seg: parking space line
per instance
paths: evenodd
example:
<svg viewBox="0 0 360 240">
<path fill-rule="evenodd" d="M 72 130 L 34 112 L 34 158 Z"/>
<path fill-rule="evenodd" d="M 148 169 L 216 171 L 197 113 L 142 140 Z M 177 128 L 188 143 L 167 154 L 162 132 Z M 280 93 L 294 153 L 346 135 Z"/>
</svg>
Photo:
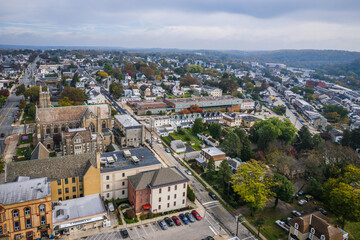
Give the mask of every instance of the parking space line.
<svg viewBox="0 0 360 240">
<path fill-rule="evenodd" d="M 149 235 L 147 232 L 146 228 L 148 228 L 144 225 L 140 225 L 141 229 L 146 232 L 144 233 L 147 235 Z"/>
<path fill-rule="evenodd" d="M 216 228 L 205 216 L 205 218 L 209 224 L 213 227 L 214 227 L 215 230 Z M 217 234 L 216 232 L 215 234 Z M 210 227 L 210 226 L 209 225 L 209 227 Z M 212 230 L 213 230 L 213 229 L 212 228 Z"/>
<path fill-rule="evenodd" d="M 201 203 L 204 205 L 215 203 L 218 203 L 218 201 L 208 201 L 210 202 Z"/>
<path fill-rule="evenodd" d="M 150 228 L 152 229 L 153 233 L 155 233 L 155 230 L 153 228 L 151 223 L 149 223 Z"/>
<path fill-rule="evenodd" d="M 136 232 L 139 238 L 140 238 L 140 235 L 137 230 L 137 227 L 133 227 L 133 230 L 134 228 Z"/>
<path fill-rule="evenodd" d="M 217 235 L 217 232 L 210 226 L 209 225 L 210 230 L 216 235 Z"/>
</svg>

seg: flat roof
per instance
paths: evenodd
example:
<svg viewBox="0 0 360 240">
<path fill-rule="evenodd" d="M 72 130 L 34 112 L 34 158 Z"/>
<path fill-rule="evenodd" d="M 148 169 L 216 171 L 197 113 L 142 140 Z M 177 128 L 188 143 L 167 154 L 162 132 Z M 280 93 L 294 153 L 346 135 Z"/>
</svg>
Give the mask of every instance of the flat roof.
<svg viewBox="0 0 360 240">
<path fill-rule="evenodd" d="M 219 155 L 225 154 L 224 152 L 219 149 L 215 147 L 210 147 L 212 148 L 206 148 L 201 150 L 203 151 L 210 155 L 210 156 Z"/>
<path fill-rule="evenodd" d="M 240 99 L 232 96 L 226 95 L 222 95 L 224 96 L 215 96 L 201 97 L 187 98 L 169 99 L 165 99 L 168 101 L 172 103 L 177 103 L 194 102 L 212 101 L 227 100 L 242 100 Z"/>
<path fill-rule="evenodd" d="M 109 157 L 113 157 L 115 161 L 111 166 L 113 167 L 102 167 L 101 172 L 103 173 L 115 171 L 124 170 L 154 165 L 160 164 L 161 166 L 161 163 L 148 148 L 144 147 L 140 148 L 139 148 L 124 150 L 130 152 L 132 156 L 135 156 L 140 160 L 136 163 L 134 163 L 130 157 L 128 158 L 124 157 L 124 151 L 107 152 L 100 155 L 100 159 L 105 162 L 108 156 Z"/>
<path fill-rule="evenodd" d="M 7 205 L 39 199 L 42 199 L 51 194 L 50 191 L 50 185 L 46 177 L 40 178 L 31 179 L 27 177 L 19 177 L 17 182 L 13 182 L 0 185 L 0 203 Z"/>
<path fill-rule="evenodd" d="M 53 223 L 62 222 L 94 215 L 104 213 L 106 212 L 106 210 L 99 194 L 89 195 L 84 197 L 67 200 L 63 201 L 58 205 L 54 206 L 54 208 L 52 212 L 53 216 Z"/>
<path fill-rule="evenodd" d="M 129 114 L 125 114 L 123 115 L 115 115 L 115 119 L 125 127 L 125 128 L 130 127 L 135 127 L 142 126 L 137 120 L 130 115 Z"/>
</svg>

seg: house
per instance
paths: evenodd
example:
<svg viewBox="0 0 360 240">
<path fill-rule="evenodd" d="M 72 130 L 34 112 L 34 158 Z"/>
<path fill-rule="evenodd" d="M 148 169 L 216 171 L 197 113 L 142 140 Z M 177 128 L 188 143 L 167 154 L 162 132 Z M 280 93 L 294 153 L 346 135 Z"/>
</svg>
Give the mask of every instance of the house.
<svg viewBox="0 0 360 240">
<path fill-rule="evenodd" d="M 177 153 L 186 152 L 186 147 L 184 143 L 180 140 L 174 140 L 172 141 L 171 141 L 170 145 L 173 150 Z"/>
<path fill-rule="evenodd" d="M 51 201 L 59 201 L 86 196 L 88 195 L 100 193 L 100 156 L 93 153 L 85 153 L 87 154 L 69 155 L 58 157 L 17 162 L 11 162 L 6 165 L 6 182 L 12 182 L 17 180 L 19 176 L 24 176 L 32 178 L 37 178 L 46 177 L 50 183 L 51 195 Z"/>
<path fill-rule="evenodd" d="M 129 177 L 129 188 L 128 186 L 130 204 L 134 207 L 135 212 L 138 213 L 145 211 L 149 211 L 153 213 L 167 212 L 168 211 L 179 209 L 186 207 L 187 199 L 187 186 L 189 179 L 175 167 L 169 167 L 140 173 Z"/>
<path fill-rule="evenodd" d="M 226 159 L 226 154 L 222 151 L 219 149 L 215 147 L 209 147 L 211 148 L 206 148 L 201 150 L 200 155 L 200 157 L 206 161 L 208 163 L 212 157 L 215 162 L 215 166 L 218 167 L 222 161 Z"/>
<path fill-rule="evenodd" d="M 243 100 L 240 107 L 241 110 L 250 110 L 254 109 L 255 105 L 255 101 L 254 101 L 251 99 L 243 99 Z"/>
<path fill-rule="evenodd" d="M 77 232 L 104 226 L 110 223 L 106 224 L 107 214 L 104 204 L 99 194 L 95 194 L 83 197 L 69 200 L 62 201 L 61 203 L 55 204 L 52 214 L 52 220 L 55 231 L 55 236 L 70 235 Z"/>
<path fill-rule="evenodd" d="M 259 120 L 259 118 L 249 115 L 241 115 L 242 122 L 242 126 L 246 128 L 250 128 L 254 125 L 256 120 Z"/>
<path fill-rule="evenodd" d="M 122 115 L 115 115 L 114 125 L 115 133 L 115 138 L 119 145 L 123 147 L 138 147 L 143 144 L 145 135 L 144 128 L 145 127 L 134 118 L 130 115 L 126 114 Z"/>
<path fill-rule="evenodd" d="M 143 147 L 134 149 L 117 151 L 113 152 L 107 152 L 100 155 L 101 166 L 102 166 L 100 177 L 101 195 L 106 199 L 119 199 L 128 198 L 128 177 L 135 175 L 141 172 L 159 169 L 162 167 L 162 164 L 148 148 Z"/>
<path fill-rule="evenodd" d="M 335 128 L 329 131 L 329 132 L 332 142 L 340 143 L 341 140 L 343 136 L 343 131 L 339 130 Z"/>
<path fill-rule="evenodd" d="M 202 88 L 202 92 L 203 92 L 209 95 L 210 96 L 222 96 L 222 90 L 218 88 L 206 86 L 203 86 Z"/>
<path fill-rule="evenodd" d="M 170 133 L 174 131 L 174 129 L 172 125 L 171 126 L 171 121 L 169 116 L 158 116 L 154 117 L 151 117 L 150 120 L 150 124 L 151 128 L 155 131 L 161 136 L 168 136 L 169 134 Z"/>
<path fill-rule="evenodd" d="M 241 126 L 242 119 L 240 114 L 232 112 L 227 112 L 229 113 L 223 113 L 223 120 L 225 125 L 230 127 L 234 127 Z"/>
<path fill-rule="evenodd" d="M 292 219 L 290 222 L 289 240 L 305 240 L 309 239 L 316 240 L 348 240 L 348 233 L 339 228 L 335 227 L 329 223 L 329 219 L 323 215 L 319 212 L 312 212 Z"/>
<path fill-rule="evenodd" d="M 0 223 L 0 239 L 37 239 L 50 237 L 53 235 L 52 231 L 53 227 L 52 220 L 52 209 L 50 185 L 46 177 L 31 179 L 28 177 L 24 177 L 18 176 L 16 182 L 13 182 L 0 185 L 0 214 L 1 218 Z M 7 235 L 10 238 L 2 238 Z"/>
</svg>

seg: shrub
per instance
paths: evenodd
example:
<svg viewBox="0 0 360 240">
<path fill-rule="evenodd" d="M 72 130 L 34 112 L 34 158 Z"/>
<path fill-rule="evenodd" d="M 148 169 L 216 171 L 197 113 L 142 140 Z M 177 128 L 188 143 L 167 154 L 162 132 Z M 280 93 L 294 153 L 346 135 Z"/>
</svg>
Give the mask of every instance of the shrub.
<svg viewBox="0 0 360 240">
<path fill-rule="evenodd" d="M 190 201 L 194 202 L 195 200 L 195 195 L 192 189 L 188 186 L 187 189 L 187 195 Z"/>
<path fill-rule="evenodd" d="M 154 217 L 154 214 L 151 212 L 147 215 L 148 219 L 150 219 Z"/>
<path fill-rule="evenodd" d="M 126 209 L 125 216 L 125 217 L 129 219 L 133 219 L 134 218 L 136 214 L 135 213 L 132 209 L 128 209 L 127 211 Z"/>
<path fill-rule="evenodd" d="M 146 215 L 141 215 L 140 218 L 141 220 L 145 220 L 149 217 Z"/>
</svg>

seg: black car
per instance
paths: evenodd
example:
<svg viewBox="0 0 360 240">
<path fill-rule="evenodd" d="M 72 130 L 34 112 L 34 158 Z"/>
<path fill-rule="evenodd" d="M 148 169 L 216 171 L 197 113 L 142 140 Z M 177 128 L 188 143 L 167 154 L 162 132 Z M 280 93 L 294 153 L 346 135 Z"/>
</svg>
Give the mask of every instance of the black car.
<svg viewBox="0 0 360 240">
<path fill-rule="evenodd" d="M 213 192 L 209 192 L 209 196 L 214 200 L 216 200 L 217 199 L 215 194 Z"/>
<path fill-rule="evenodd" d="M 210 236 L 207 237 L 201 240 L 214 240 L 214 238 Z"/>
<path fill-rule="evenodd" d="M 121 231 L 120 229 L 120 233 L 123 238 L 128 238 L 129 235 L 126 229 L 122 229 Z"/>
<path fill-rule="evenodd" d="M 171 218 L 167 217 L 163 219 L 165 220 L 164 221 L 168 224 L 167 225 L 171 227 L 174 226 L 174 223 Z"/>
</svg>

